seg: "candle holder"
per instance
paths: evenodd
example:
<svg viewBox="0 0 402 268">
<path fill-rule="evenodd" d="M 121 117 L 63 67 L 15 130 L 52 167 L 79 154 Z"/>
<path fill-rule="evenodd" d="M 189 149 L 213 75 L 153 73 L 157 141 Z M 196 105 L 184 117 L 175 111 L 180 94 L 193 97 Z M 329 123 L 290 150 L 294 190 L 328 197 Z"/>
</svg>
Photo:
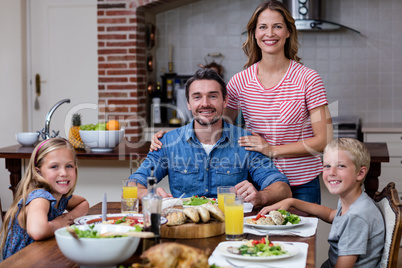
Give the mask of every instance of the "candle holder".
<svg viewBox="0 0 402 268">
<path fill-rule="evenodd" d="M 173 73 L 173 62 L 169 61 L 171 62 L 168 62 L 168 73 Z"/>
</svg>

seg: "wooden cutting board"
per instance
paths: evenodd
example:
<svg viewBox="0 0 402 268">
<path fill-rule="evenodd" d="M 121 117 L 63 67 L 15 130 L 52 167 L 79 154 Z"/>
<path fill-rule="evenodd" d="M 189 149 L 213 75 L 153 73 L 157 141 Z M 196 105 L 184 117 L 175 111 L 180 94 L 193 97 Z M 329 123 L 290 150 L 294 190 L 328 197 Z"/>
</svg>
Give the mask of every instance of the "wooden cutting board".
<svg viewBox="0 0 402 268">
<path fill-rule="evenodd" d="M 203 238 L 211 237 L 220 235 L 225 233 L 225 222 L 215 221 L 216 220 L 205 223 L 186 223 L 181 225 L 173 226 L 161 225 L 161 238 L 180 238 L 184 239 Z"/>
</svg>

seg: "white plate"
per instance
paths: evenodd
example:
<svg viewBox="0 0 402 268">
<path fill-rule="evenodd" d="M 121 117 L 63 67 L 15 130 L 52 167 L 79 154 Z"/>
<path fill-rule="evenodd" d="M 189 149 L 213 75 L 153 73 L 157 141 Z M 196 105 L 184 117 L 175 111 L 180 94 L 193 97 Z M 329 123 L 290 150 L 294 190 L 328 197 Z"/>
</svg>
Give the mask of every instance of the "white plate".
<svg viewBox="0 0 402 268">
<path fill-rule="evenodd" d="M 100 215 L 90 215 L 79 217 L 74 220 L 74 223 L 77 225 L 81 225 L 85 224 L 89 221 L 94 220 L 98 220 L 100 221 L 93 224 L 101 223 L 102 217 L 102 215 L 98 214 Z M 107 217 L 119 217 L 130 216 L 139 217 L 139 222 L 141 223 L 143 222 L 142 217 L 143 219 L 143 215 L 141 214 L 121 213 L 123 214 L 107 214 Z M 167 221 L 168 220 L 164 217 L 161 217 L 161 225 L 165 224 Z"/>
<path fill-rule="evenodd" d="M 307 221 L 307 220 L 300 216 L 301 221 L 297 224 L 287 225 L 260 225 L 247 223 L 247 219 L 257 218 L 256 217 L 257 215 L 253 216 L 245 217 L 244 220 L 244 225 L 249 227 L 253 227 L 263 229 L 272 230 L 276 230 L 289 229 L 293 228 L 298 227 L 308 222 Z M 268 216 L 269 218 L 269 214 L 264 216 Z"/>
<path fill-rule="evenodd" d="M 250 256 L 246 256 L 234 254 L 227 251 L 227 248 L 232 246 L 233 247 L 239 247 L 245 243 L 244 241 L 229 241 L 227 242 L 221 242 L 217 247 L 217 251 L 224 256 L 230 258 L 248 261 L 260 261 L 275 260 L 293 257 L 294 256 L 298 254 L 299 250 L 298 248 L 290 243 L 284 243 L 271 241 L 272 243 L 276 243 L 281 245 L 288 253 L 289 254 L 262 257 Z"/>
</svg>

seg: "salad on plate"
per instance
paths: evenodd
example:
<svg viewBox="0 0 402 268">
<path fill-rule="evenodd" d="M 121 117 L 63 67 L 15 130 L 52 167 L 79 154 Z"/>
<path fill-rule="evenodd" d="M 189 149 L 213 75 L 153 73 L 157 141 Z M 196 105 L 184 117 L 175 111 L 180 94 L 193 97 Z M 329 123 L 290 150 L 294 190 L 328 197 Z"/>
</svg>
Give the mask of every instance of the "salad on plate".
<svg viewBox="0 0 402 268">
<path fill-rule="evenodd" d="M 298 254 L 299 250 L 297 246 L 292 243 L 282 242 L 273 242 L 268 239 L 268 236 L 267 236 L 259 240 L 231 241 L 221 242 L 216 249 L 219 253 L 225 257 L 230 258 L 246 261 L 257 261 L 255 262 L 272 261 L 292 257 Z"/>
<path fill-rule="evenodd" d="M 245 243 L 239 247 L 227 247 L 227 251 L 233 254 L 246 256 L 253 257 L 265 257 L 283 255 L 289 254 L 283 247 L 280 243 L 273 243 L 269 241 L 268 236 L 267 236 L 257 240 L 249 240 Z"/>
<path fill-rule="evenodd" d="M 247 217 L 246 219 L 246 223 L 252 225 L 296 225 L 300 223 L 301 219 L 298 215 L 294 214 L 292 214 L 289 212 L 285 210 L 278 210 L 276 211 L 271 211 L 268 215 L 264 215 L 258 214 L 257 216 L 253 217 Z"/>
<path fill-rule="evenodd" d="M 197 206 L 202 205 L 208 203 L 214 204 L 217 202 L 216 199 L 217 198 L 208 198 L 204 196 L 198 197 L 200 196 L 196 195 L 189 198 L 187 198 L 183 199 L 183 205 L 186 206 Z"/>
</svg>

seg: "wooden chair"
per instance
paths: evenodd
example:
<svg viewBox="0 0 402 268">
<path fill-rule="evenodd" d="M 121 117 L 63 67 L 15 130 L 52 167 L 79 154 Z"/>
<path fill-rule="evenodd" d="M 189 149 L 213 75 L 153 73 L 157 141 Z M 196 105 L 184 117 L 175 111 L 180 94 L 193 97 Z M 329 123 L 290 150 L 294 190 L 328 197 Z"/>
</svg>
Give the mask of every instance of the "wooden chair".
<svg viewBox="0 0 402 268">
<path fill-rule="evenodd" d="M 396 268 L 397 266 L 400 243 L 402 231 L 402 205 L 399 200 L 398 194 L 395 188 L 395 183 L 391 182 L 381 191 L 375 194 L 373 198 L 377 206 L 381 211 L 384 218 L 386 231 L 385 238 L 384 250 L 382 256 L 380 268 Z"/>
</svg>

